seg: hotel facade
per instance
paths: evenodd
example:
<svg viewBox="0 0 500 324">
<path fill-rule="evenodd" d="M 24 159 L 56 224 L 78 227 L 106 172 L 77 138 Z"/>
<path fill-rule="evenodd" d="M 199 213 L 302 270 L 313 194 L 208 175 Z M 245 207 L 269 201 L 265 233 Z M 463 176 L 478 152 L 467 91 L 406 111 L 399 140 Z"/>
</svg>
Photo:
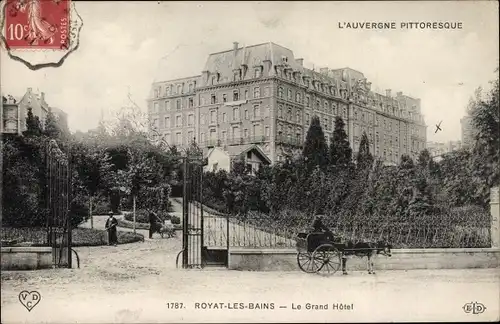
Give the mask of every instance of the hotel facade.
<svg viewBox="0 0 500 324">
<path fill-rule="evenodd" d="M 332 135 L 336 115 L 342 117 L 353 152 L 357 152 L 362 134 L 367 133 L 372 154 L 390 164 L 398 162 L 402 153 L 416 158 L 426 145 L 426 128 L 420 106 L 420 99 L 412 98 L 398 91 L 394 97 L 388 89 L 384 95 L 373 92 L 370 83 L 361 72 L 348 68 L 336 69 L 322 68 L 318 71 L 305 68 L 302 59 L 296 58 L 291 50 L 270 42 L 241 48 L 235 42 L 231 50 L 210 54 L 201 75 L 173 80 L 167 80 L 153 83 L 148 101 L 149 130 L 154 139 L 161 137 L 172 146 L 188 147 L 193 140 L 204 149 L 215 147 L 225 148 L 229 146 L 257 144 L 273 163 L 300 152 L 313 116 L 318 116 L 328 143 Z"/>
</svg>

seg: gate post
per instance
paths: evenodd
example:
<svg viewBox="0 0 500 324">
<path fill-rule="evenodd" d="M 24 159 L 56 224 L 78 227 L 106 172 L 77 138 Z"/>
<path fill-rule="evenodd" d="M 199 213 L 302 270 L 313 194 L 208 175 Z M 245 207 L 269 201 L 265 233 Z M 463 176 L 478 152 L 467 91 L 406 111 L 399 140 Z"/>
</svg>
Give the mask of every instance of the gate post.
<svg viewBox="0 0 500 324">
<path fill-rule="evenodd" d="M 188 207 L 189 209 L 188 194 L 188 160 L 185 156 L 183 165 L 183 204 L 183 258 L 182 264 L 183 268 L 186 268 L 188 263 L 188 248 L 189 250 L 188 243 Z"/>
</svg>

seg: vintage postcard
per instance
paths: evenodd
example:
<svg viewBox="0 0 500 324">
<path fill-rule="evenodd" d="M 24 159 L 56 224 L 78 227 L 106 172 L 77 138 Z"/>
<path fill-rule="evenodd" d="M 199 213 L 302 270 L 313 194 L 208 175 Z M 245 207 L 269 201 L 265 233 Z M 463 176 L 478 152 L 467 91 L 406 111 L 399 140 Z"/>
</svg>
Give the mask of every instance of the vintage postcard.
<svg viewBox="0 0 500 324">
<path fill-rule="evenodd" d="M 141 323 L 392 322 L 483 322 L 500 320 L 499 6 L 497 1 L 277 1 L 269 2 L 5 0 L 0 2 L 0 35 L 1 263 L 1 323 Z"/>
</svg>

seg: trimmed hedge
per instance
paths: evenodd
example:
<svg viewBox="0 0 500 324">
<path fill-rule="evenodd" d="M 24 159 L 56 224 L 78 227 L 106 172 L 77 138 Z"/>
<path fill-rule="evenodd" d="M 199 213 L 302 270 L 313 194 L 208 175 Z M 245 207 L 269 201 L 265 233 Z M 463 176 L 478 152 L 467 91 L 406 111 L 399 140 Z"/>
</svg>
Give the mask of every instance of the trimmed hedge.
<svg viewBox="0 0 500 324">
<path fill-rule="evenodd" d="M 118 219 L 118 226 L 120 227 L 129 228 L 133 228 L 133 223 L 134 222 L 123 219 Z M 142 223 L 136 222 L 136 229 L 149 230 L 150 226 L 150 224 L 148 223 Z M 182 225 L 178 224 L 174 224 L 174 229 L 177 230 L 182 230 Z"/>
<path fill-rule="evenodd" d="M 136 210 L 136 223 L 145 223 L 149 224 L 149 212 L 145 210 Z M 169 213 L 163 212 L 159 212 L 158 215 L 159 218 L 164 220 L 165 219 L 171 219 L 172 223 L 175 224 L 180 224 L 181 222 L 180 218 L 176 216 L 168 214 Z M 124 214 L 124 219 L 130 222 L 133 222 L 133 212 L 128 212 Z"/>
<path fill-rule="evenodd" d="M 9 241 L 21 245 L 42 246 L 46 246 L 47 238 L 47 232 L 45 228 L 30 228 L 26 227 L 20 228 L 14 228 L 4 227 L 1 229 L 2 237 L 2 241 Z M 99 246 L 108 244 L 107 233 L 103 230 L 84 228 L 75 228 L 72 232 L 72 247 L 87 246 Z M 144 236 L 141 234 L 125 231 L 117 231 L 118 244 L 124 244 L 144 241 Z"/>
</svg>

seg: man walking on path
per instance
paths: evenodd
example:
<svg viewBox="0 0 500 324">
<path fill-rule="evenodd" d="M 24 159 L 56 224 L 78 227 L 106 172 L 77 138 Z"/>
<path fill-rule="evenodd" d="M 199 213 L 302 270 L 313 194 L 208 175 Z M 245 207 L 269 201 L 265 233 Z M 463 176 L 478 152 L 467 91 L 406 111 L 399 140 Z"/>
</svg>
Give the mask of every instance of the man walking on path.
<svg viewBox="0 0 500 324">
<path fill-rule="evenodd" d="M 110 211 L 108 220 L 106 221 L 105 228 L 107 230 L 108 234 L 108 245 L 114 245 L 116 246 L 118 242 L 117 237 L 117 231 L 116 227 L 118 223 L 116 217 L 115 219 L 112 211 Z"/>
</svg>

